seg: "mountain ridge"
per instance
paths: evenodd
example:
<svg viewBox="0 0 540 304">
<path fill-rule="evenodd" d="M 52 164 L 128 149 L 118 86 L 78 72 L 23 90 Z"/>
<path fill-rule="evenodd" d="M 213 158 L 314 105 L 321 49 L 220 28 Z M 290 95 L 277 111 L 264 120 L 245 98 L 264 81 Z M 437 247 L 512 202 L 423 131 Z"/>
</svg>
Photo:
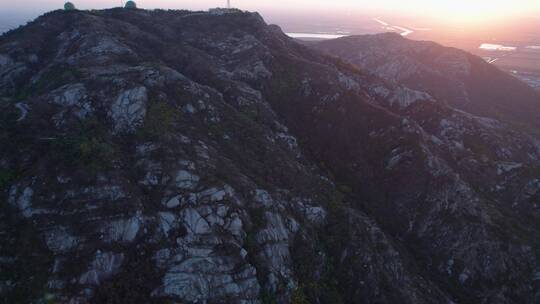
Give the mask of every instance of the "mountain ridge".
<svg viewBox="0 0 540 304">
<path fill-rule="evenodd" d="M 523 122 L 534 122 L 533 126 L 525 126 L 521 129 L 530 132 L 537 128 L 538 117 L 534 116 L 538 111 L 540 97 L 537 91 L 514 77 L 485 62 L 482 58 L 458 49 L 444 46 L 428 41 L 413 41 L 394 33 L 382 33 L 384 34 L 351 36 L 310 44 L 314 48 L 330 53 L 362 68 L 372 71 L 377 75 L 387 80 L 402 83 L 412 88 L 427 92 L 440 100 L 447 102 L 452 106 L 476 115 L 489 117 L 517 125 Z"/>
<path fill-rule="evenodd" d="M 0 38 L 0 90 L 2 113 L 0 162 L 3 180 L 2 222 L 21 226 L 3 225 L 2 254 L 2 269 L 9 269 L 1 289 L 13 302 L 51 297 L 59 303 L 179 302 L 284 303 L 457 303 L 515 303 L 538 300 L 538 240 L 538 212 L 534 207 L 540 192 L 537 174 L 540 145 L 534 135 L 523 134 L 501 121 L 479 117 L 452 107 L 426 93 L 376 77 L 370 72 L 302 46 L 254 13 L 237 12 L 218 16 L 207 12 L 125 10 L 117 9 L 85 12 L 54 12 Z M 26 280 L 38 269 L 41 276 Z M 25 238 L 24 246 L 14 246 Z"/>
</svg>

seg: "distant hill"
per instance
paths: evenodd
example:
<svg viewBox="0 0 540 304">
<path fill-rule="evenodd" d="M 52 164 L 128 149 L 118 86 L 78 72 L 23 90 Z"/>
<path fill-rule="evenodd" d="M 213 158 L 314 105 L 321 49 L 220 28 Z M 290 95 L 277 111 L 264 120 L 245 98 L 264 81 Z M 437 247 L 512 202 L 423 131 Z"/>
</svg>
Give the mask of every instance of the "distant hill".
<svg viewBox="0 0 540 304">
<path fill-rule="evenodd" d="M 435 98 L 452 106 L 476 115 L 494 118 L 517 125 L 533 131 L 540 126 L 540 94 L 522 82 L 489 64 L 479 57 L 454 48 L 444 47 L 433 42 L 425 41 L 413 41 L 394 33 L 385 33 L 376 35 L 352 36 L 318 42 L 310 45 L 315 48 L 331 54 L 390 81 L 402 83 L 411 88 L 427 92 Z"/>
</svg>

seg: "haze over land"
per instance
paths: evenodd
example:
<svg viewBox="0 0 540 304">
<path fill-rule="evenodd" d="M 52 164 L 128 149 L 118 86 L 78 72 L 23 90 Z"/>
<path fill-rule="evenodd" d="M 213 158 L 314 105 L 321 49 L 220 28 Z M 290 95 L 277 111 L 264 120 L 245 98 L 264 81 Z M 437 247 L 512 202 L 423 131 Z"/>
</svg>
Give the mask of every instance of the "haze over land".
<svg viewBox="0 0 540 304">
<path fill-rule="evenodd" d="M 468 1 L 464 0 L 445 1 L 414 0 L 410 1 L 384 0 L 375 2 L 364 0 L 338 0 L 334 1 L 318 0 L 298 0 L 290 1 L 280 0 L 270 1 L 236 0 L 232 2 L 233 6 L 250 11 L 258 11 L 266 15 L 288 15 L 292 14 L 317 17 L 321 14 L 331 18 L 333 14 L 338 15 L 345 14 L 353 17 L 365 14 L 376 14 L 405 16 L 419 18 L 428 18 L 438 22 L 454 25 L 466 24 L 481 25 L 500 23 L 513 19 L 538 16 L 540 12 L 540 2 L 533 0 L 506 1 L 498 0 L 487 1 L 481 0 Z M 1 12 L 22 14 L 43 12 L 61 8 L 64 2 L 60 0 L 27 1 L 11 2 L 7 0 L 1 0 L 0 4 Z M 225 1 L 207 0 L 194 1 L 190 0 L 149 0 L 145 1 L 138 1 L 138 6 L 142 8 L 161 8 L 203 10 L 213 7 L 225 6 Z M 96 9 L 107 8 L 122 5 L 122 0 L 80 0 L 74 2 L 79 9 Z"/>
</svg>

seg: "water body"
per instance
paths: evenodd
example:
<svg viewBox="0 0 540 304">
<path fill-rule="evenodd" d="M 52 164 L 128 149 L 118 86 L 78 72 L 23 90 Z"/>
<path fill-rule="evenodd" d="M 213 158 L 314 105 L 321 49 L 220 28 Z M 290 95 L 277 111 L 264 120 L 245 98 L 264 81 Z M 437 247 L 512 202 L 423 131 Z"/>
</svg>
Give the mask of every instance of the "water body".
<svg viewBox="0 0 540 304">
<path fill-rule="evenodd" d="M 479 48 L 483 50 L 492 51 L 516 51 L 518 47 L 506 46 L 498 44 L 482 43 Z"/>
<path fill-rule="evenodd" d="M 340 34 L 335 34 L 315 33 L 286 33 L 289 37 L 296 38 L 305 38 L 314 39 L 334 39 L 344 37 L 350 35 Z"/>
</svg>

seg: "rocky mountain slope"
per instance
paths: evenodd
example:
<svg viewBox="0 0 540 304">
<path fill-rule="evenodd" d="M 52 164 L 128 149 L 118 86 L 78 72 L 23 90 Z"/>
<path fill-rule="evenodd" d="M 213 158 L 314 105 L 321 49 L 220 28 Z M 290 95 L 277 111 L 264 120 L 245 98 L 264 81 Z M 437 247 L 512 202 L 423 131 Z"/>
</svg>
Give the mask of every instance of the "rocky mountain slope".
<svg viewBox="0 0 540 304">
<path fill-rule="evenodd" d="M 0 36 L 0 193 L 0 293 L 5 303 L 380 303 L 531 303 L 540 301 L 540 208 L 540 144 L 537 137 L 520 132 L 507 122 L 471 114 L 422 91 L 384 79 L 306 47 L 285 36 L 277 26 L 267 25 L 257 13 L 235 12 L 219 15 L 204 12 L 125 10 L 54 12 L 44 15 L 27 26 Z"/>
<path fill-rule="evenodd" d="M 385 80 L 401 83 L 411 88 L 427 92 L 442 102 L 446 102 L 452 106 L 477 115 L 489 117 L 512 123 L 526 131 L 537 131 L 540 121 L 540 94 L 520 81 L 487 63 L 483 59 L 463 51 L 454 48 L 444 47 L 431 41 L 413 41 L 394 33 L 385 33 L 376 35 L 352 36 L 316 43 L 312 46 L 372 72 Z"/>
</svg>

